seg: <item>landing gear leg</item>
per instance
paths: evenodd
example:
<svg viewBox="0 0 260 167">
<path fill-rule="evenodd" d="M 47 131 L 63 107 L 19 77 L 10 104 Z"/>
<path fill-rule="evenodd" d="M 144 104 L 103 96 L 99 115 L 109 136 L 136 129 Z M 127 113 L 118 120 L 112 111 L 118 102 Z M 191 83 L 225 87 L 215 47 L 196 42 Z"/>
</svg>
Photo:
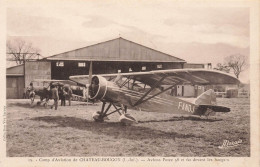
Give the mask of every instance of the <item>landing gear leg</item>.
<svg viewBox="0 0 260 167">
<path fill-rule="evenodd" d="M 106 102 L 103 102 L 101 111 L 96 111 L 98 112 L 93 113 L 92 118 L 95 120 L 93 121 L 100 122 L 104 122 L 105 119 L 108 120 L 107 115 L 107 113 L 110 108 L 112 104 L 111 102 L 107 107 L 105 111 L 105 108 Z"/>
<path fill-rule="evenodd" d="M 129 114 L 127 112 L 127 106 L 124 106 L 122 103 L 121 105 L 122 113 L 119 118 L 119 121 L 123 123 L 125 125 L 129 125 L 133 123 L 138 123 L 136 119 Z"/>
<path fill-rule="evenodd" d="M 102 122 L 106 119 L 108 119 L 107 116 L 112 114 L 116 112 L 120 115 L 119 121 L 125 124 L 128 124 L 137 123 L 136 119 L 131 116 L 131 115 L 127 113 L 127 106 L 124 106 L 122 103 L 120 108 L 118 108 L 115 104 L 111 103 L 110 102 L 106 109 L 105 108 L 106 104 L 104 101 L 102 105 L 101 111 L 96 111 L 98 112 L 93 113 L 92 118 L 97 122 Z M 109 113 L 108 112 L 111 107 L 112 105 L 115 109 L 115 110 Z M 120 111 L 121 109 L 121 113 Z"/>
<path fill-rule="evenodd" d="M 127 112 L 127 106 L 125 106 L 122 104 L 121 103 L 122 114 L 126 114 Z"/>
</svg>

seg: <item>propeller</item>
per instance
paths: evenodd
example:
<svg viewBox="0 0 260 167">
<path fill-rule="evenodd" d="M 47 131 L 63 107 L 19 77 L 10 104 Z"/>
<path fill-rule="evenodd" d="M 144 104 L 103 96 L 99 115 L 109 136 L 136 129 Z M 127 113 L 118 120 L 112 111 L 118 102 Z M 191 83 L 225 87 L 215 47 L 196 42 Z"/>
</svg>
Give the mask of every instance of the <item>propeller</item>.
<svg viewBox="0 0 260 167">
<path fill-rule="evenodd" d="M 92 61 L 90 62 L 89 71 L 89 75 L 88 84 L 86 85 L 87 89 L 87 102 L 90 94 L 90 88 L 92 80 L 92 72 L 93 74 L 92 69 Z"/>
<path fill-rule="evenodd" d="M 91 84 L 92 80 L 92 61 L 90 62 L 89 73 L 89 86 Z"/>
</svg>

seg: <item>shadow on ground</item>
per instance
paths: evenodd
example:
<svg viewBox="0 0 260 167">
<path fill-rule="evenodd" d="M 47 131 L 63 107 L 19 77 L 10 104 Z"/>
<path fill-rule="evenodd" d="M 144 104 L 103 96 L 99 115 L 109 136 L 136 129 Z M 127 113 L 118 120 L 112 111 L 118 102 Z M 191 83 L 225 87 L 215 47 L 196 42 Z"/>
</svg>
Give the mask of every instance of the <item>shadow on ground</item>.
<svg viewBox="0 0 260 167">
<path fill-rule="evenodd" d="M 139 121 L 139 123 L 143 123 L 156 122 L 164 122 L 179 121 L 191 120 L 194 121 L 209 122 L 223 121 L 222 120 L 224 119 L 207 118 L 209 119 L 200 117 L 188 116 L 190 117 L 174 117 L 169 119 L 161 120 L 153 120 L 143 121 Z"/>
<path fill-rule="evenodd" d="M 29 103 L 31 102 L 25 103 L 11 103 L 6 106 L 9 107 L 15 107 L 13 106 L 17 107 L 30 108 L 39 108 L 44 109 L 48 109 L 52 106 L 49 104 L 46 108 L 43 104 L 45 103 L 36 103 L 39 101 L 35 102 L 32 104 Z"/>
<path fill-rule="evenodd" d="M 27 108 L 31 108 L 34 107 L 30 104 L 30 100 L 28 100 L 28 103 L 11 103 L 7 104 L 7 107 L 14 107 L 14 106 Z"/>
<path fill-rule="evenodd" d="M 166 132 L 164 131 L 151 129 L 146 127 L 134 126 L 135 125 L 129 126 L 124 126 L 119 122 L 107 122 L 99 123 L 79 118 L 72 117 L 54 116 L 42 116 L 44 117 L 39 117 L 33 118 L 30 120 L 39 121 L 43 121 L 49 123 L 54 124 L 54 126 L 46 126 L 45 128 L 65 127 L 69 127 L 78 129 L 83 130 L 90 131 L 97 134 L 102 135 L 102 134 L 115 137 L 116 138 L 123 138 L 136 140 L 149 139 L 154 139 L 158 138 L 163 139 L 170 139 L 175 140 L 175 138 L 200 138 L 203 136 L 198 136 L 198 137 L 192 134 L 181 134 L 174 132 Z M 44 128 L 43 126 L 40 128 Z"/>
</svg>

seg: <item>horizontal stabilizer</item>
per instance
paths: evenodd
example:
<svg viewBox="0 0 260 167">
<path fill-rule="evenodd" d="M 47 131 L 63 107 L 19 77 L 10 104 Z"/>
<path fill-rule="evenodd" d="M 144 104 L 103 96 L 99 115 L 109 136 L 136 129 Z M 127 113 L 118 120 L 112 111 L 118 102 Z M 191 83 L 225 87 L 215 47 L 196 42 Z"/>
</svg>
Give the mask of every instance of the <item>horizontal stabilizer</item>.
<svg viewBox="0 0 260 167">
<path fill-rule="evenodd" d="M 210 105 L 198 105 L 198 106 L 197 110 L 203 112 L 207 111 L 207 109 L 210 109 L 215 112 L 230 112 L 230 108 L 224 107 L 225 106 Z"/>
</svg>

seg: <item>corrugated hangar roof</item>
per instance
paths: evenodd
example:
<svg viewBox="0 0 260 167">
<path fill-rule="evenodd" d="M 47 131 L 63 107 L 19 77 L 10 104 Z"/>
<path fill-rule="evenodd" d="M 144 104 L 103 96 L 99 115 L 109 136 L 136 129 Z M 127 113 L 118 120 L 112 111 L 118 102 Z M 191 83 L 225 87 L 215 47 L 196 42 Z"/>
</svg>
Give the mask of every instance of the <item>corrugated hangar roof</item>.
<svg viewBox="0 0 260 167">
<path fill-rule="evenodd" d="M 153 49 L 119 37 L 115 39 L 103 42 L 85 47 L 70 51 L 54 55 L 46 58 L 48 60 L 72 60 L 93 61 L 131 61 L 148 62 L 152 61 L 153 62 L 187 62 L 184 60 L 170 55 Z"/>
<path fill-rule="evenodd" d="M 24 65 L 22 64 L 20 65 L 19 65 L 7 68 L 6 71 L 6 75 L 9 76 L 23 76 L 24 74 Z"/>
</svg>

